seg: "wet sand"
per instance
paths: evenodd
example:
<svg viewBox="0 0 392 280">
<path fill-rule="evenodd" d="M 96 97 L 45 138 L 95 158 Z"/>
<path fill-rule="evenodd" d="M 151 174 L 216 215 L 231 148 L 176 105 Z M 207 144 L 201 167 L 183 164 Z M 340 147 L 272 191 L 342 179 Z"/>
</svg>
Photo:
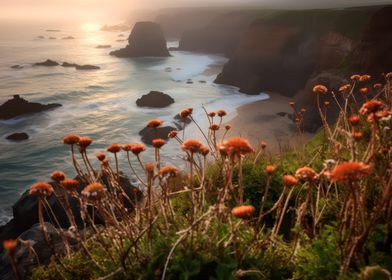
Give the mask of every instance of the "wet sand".
<svg viewBox="0 0 392 280">
<path fill-rule="evenodd" d="M 233 118 L 228 123 L 232 124 L 232 128 L 227 135 L 226 139 L 236 136 L 245 137 L 250 141 L 254 148 L 258 147 L 261 141 L 267 142 L 267 152 L 277 154 L 293 148 L 300 148 L 313 134 L 307 134 L 299 136 L 297 128 L 288 115 L 294 113 L 288 103 L 293 100 L 277 93 L 269 93 L 270 98 L 241 106 L 236 111 Z"/>
</svg>

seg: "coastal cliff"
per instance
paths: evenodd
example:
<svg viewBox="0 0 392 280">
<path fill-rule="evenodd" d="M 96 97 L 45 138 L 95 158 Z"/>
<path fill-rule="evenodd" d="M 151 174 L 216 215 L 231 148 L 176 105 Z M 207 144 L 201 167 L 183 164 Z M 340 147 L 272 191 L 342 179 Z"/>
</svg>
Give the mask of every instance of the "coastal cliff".
<svg viewBox="0 0 392 280">
<path fill-rule="evenodd" d="M 161 28 L 158 23 L 150 22 L 139 22 L 135 24 L 135 25 L 128 39 L 128 44 L 126 47 L 119 50 L 113 51 L 109 54 L 119 57 L 145 57 L 149 56 L 154 57 L 165 57 L 170 56 L 166 45 L 166 41 Z"/>
<path fill-rule="evenodd" d="M 300 89 L 304 88 L 309 76 L 319 72 L 341 67 L 348 55 L 352 53 L 353 49 L 375 8 L 362 8 L 337 11 L 333 10 L 305 11 L 294 11 L 277 13 L 273 18 L 255 20 L 243 35 L 238 47 L 214 82 L 221 84 L 227 84 L 239 87 L 242 93 L 257 94 L 262 91 L 276 91 L 288 96 L 294 96 Z M 284 83 L 281 82 L 283 77 L 287 77 Z"/>
</svg>

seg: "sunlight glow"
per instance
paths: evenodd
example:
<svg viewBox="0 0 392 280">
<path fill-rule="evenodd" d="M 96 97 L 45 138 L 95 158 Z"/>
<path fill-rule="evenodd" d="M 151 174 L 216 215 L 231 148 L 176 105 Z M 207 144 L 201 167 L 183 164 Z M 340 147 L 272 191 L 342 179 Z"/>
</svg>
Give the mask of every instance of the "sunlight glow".
<svg viewBox="0 0 392 280">
<path fill-rule="evenodd" d="M 90 32 L 97 31 L 100 29 L 100 25 L 98 23 L 90 22 L 86 22 L 81 25 L 81 29 L 84 31 Z"/>
</svg>

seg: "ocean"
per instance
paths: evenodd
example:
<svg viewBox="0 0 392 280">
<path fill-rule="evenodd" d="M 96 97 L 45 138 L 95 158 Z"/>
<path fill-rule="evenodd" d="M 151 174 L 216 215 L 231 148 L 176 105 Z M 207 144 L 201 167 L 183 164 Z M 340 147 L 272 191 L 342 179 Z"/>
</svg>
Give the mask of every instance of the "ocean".
<svg viewBox="0 0 392 280">
<path fill-rule="evenodd" d="M 206 119 L 201 108 L 204 104 L 208 110 L 224 109 L 233 116 L 237 107 L 244 104 L 268 98 L 266 94 L 251 96 L 239 93 L 236 87 L 213 84 L 216 75 L 211 75 L 209 69 L 211 65 L 221 64 L 226 60 L 223 56 L 199 53 L 176 51 L 171 52 L 172 57 L 164 58 L 119 58 L 108 55 L 110 51 L 124 47 L 128 42 L 122 40 L 128 37 L 128 32 L 105 32 L 84 27 L 75 23 L 54 25 L 42 22 L 0 22 L 0 105 L 17 93 L 29 101 L 44 103 L 61 103 L 62 107 L 54 110 L 4 121 L 0 121 L 0 224 L 7 222 L 12 215 L 12 206 L 23 192 L 35 181 L 48 181 L 51 173 L 55 170 L 62 170 L 70 178 L 75 176 L 69 157 L 69 148 L 60 142 L 65 134 L 73 133 L 92 137 L 94 141 L 90 149 L 90 158 L 94 158 L 95 153 L 104 151 L 110 143 L 140 143 L 139 131 L 144 128 L 148 120 L 155 118 L 164 120 L 166 125 L 170 125 L 175 115 L 183 108 L 194 107 L 194 116 L 202 125 L 206 125 Z M 166 108 L 160 109 L 138 108 L 135 103 L 136 99 L 152 90 L 163 91 L 175 99 L 175 103 Z M 46 59 L 81 64 L 90 64 L 100 66 L 101 70 L 83 71 L 61 67 L 33 67 L 32 64 Z M 179 157 L 181 151 L 177 143 L 171 141 L 162 149 L 162 159 L 165 164 L 181 165 Z M 4 138 L 14 132 L 25 132 L 29 134 L 29 140 L 20 142 L 10 142 Z M 201 138 L 200 133 L 191 126 L 186 129 L 187 137 Z M 124 158 L 120 158 L 120 167 L 126 174 L 131 175 Z M 143 154 L 143 161 L 152 160 L 153 154 L 152 148 Z M 110 44 L 112 48 L 106 49 L 95 48 L 101 44 Z M 10 69 L 15 64 L 22 65 L 23 69 Z M 177 41 L 168 42 L 168 46 L 177 46 Z M 46 29 L 59 29 L 59 32 L 47 32 Z M 61 39 L 72 35 L 72 40 Z M 192 84 L 187 83 L 188 78 L 192 80 Z"/>
</svg>

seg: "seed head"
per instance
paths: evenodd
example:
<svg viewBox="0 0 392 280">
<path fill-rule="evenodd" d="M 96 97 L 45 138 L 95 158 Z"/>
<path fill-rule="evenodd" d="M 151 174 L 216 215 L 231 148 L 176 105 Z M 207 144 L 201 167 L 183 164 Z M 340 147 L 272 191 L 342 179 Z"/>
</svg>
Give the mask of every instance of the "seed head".
<svg viewBox="0 0 392 280">
<path fill-rule="evenodd" d="M 182 149 L 186 151 L 188 151 L 192 153 L 196 153 L 199 152 L 200 148 L 202 147 L 202 143 L 197 140 L 193 139 L 189 139 L 185 141 L 184 141 L 182 145 Z"/>
<path fill-rule="evenodd" d="M 313 87 L 313 92 L 316 93 L 322 94 L 327 93 L 328 89 L 323 85 L 317 85 Z"/>
<path fill-rule="evenodd" d="M 226 111 L 221 109 L 217 111 L 217 115 L 222 118 L 223 117 L 227 115 Z"/>
<path fill-rule="evenodd" d="M 165 140 L 163 139 L 157 138 L 159 139 L 153 139 L 152 142 L 153 147 L 157 148 L 158 149 L 162 147 L 162 146 L 166 144 Z"/>
<path fill-rule="evenodd" d="M 56 182 L 58 183 L 64 180 L 65 178 L 65 174 L 63 172 L 59 171 L 54 171 L 51 175 L 51 179 Z"/>
<path fill-rule="evenodd" d="M 142 144 L 136 144 L 132 145 L 132 146 L 131 150 L 133 154 L 138 155 L 142 152 L 146 150 L 144 145 Z"/>
<path fill-rule="evenodd" d="M 199 150 L 199 153 L 204 156 L 204 157 L 208 155 L 210 151 L 209 148 L 208 148 L 205 146 L 201 146 Z"/>
<path fill-rule="evenodd" d="M 121 146 L 118 144 L 111 144 L 106 150 L 111 153 L 117 153 L 121 151 Z"/>
<path fill-rule="evenodd" d="M 226 124 L 225 127 L 226 130 L 229 130 L 233 127 L 229 124 Z"/>
<path fill-rule="evenodd" d="M 157 128 L 163 124 L 163 121 L 155 119 L 152 120 L 147 123 L 147 127 L 152 128 Z"/>
<path fill-rule="evenodd" d="M 219 130 L 220 126 L 219 128 L 219 125 L 215 124 L 211 124 L 209 127 L 210 130 L 215 131 Z"/>
<path fill-rule="evenodd" d="M 340 182 L 357 181 L 361 180 L 361 179 L 369 176 L 371 172 L 371 169 L 370 165 L 365 164 L 361 162 L 346 162 L 336 166 L 334 170 L 332 171 L 331 176 L 332 180 L 335 182 Z"/>
<path fill-rule="evenodd" d="M 296 185 L 298 182 L 298 181 L 294 176 L 288 175 L 284 175 L 283 178 L 283 182 L 285 186 L 290 186 L 288 187 Z"/>
<path fill-rule="evenodd" d="M 317 174 L 312 168 L 306 166 L 296 170 L 295 176 L 297 179 L 303 182 L 307 182 L 306 181 L 310 182 L 315 180 L 316 178 L 317 180 Z"/>
<path fill-rule="evenodd" d="M 248 217 L 252 216 L 255 211 L 255 207 L 251 205 L 241 205 L 243 206 L 238 206 L 232 209 L 231 214 L 232 212 L 232 215 L 238 218 L 243 219 L 250 218 Z"/>
<path fill-rule="evenodd" d="M 45 182 L 38 182 L 34 184 L 30 187 L 29 195 L 36 195 L 44 197 L 48 197 L 52 194 L 53 190 L 53 187 L 49 184 Z"/>
<path fill-rule="evenodd" d="M 79 140 L 79 136 L 75 134 L 69 134 L 65 136 L 64 135 L 63 142 L 65 144 L 72 145 L 77 144 Z"/>
<path fill-rule="evenodd" d="M 216 116 L 216 113 L 215 112 L 211 112 L 207 114 L 209 115 L 208 116 L 212 118 Z"/>
</svg>

